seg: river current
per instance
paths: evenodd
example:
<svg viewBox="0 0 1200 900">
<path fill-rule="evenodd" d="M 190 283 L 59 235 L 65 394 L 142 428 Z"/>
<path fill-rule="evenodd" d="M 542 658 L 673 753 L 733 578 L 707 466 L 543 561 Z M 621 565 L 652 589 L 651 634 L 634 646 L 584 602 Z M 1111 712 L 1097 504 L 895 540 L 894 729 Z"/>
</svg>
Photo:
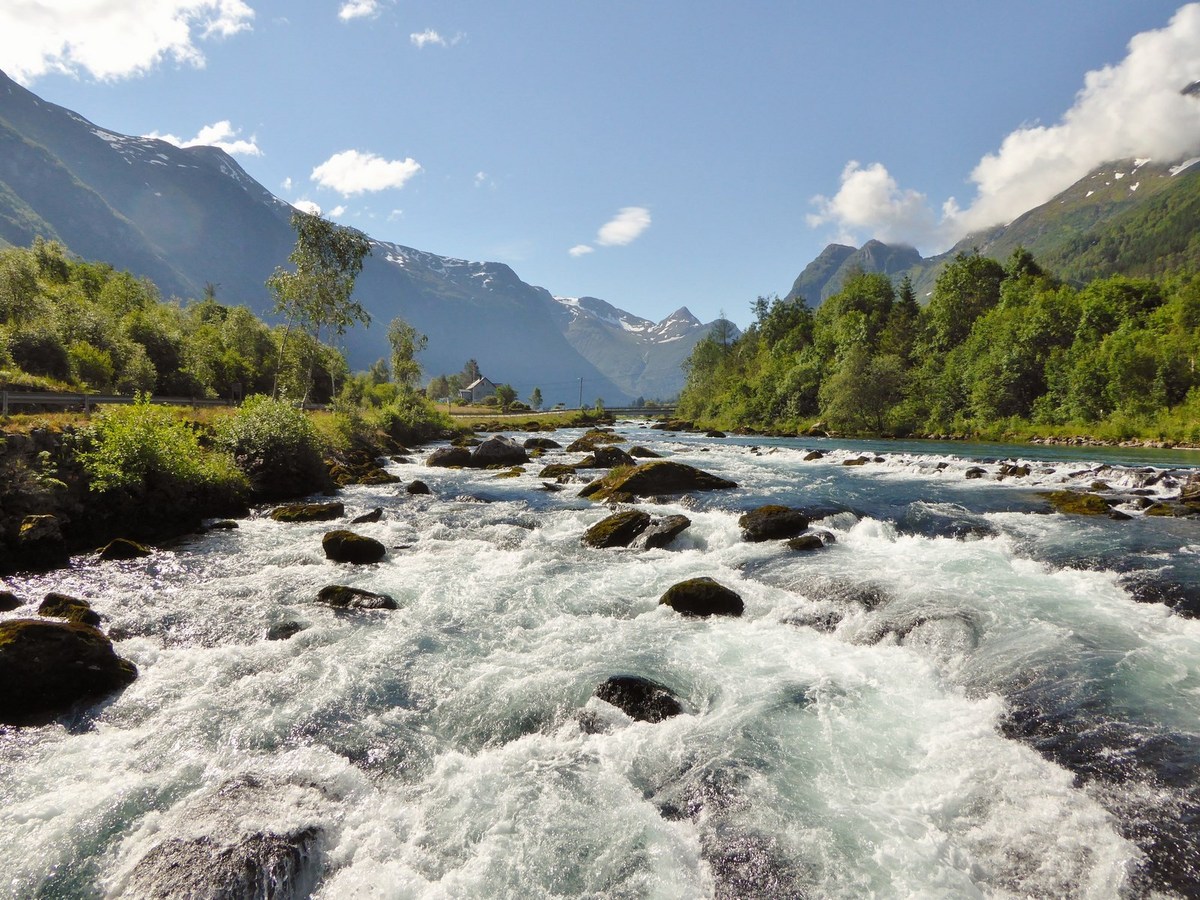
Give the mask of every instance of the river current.
<svg viewBox="0 0 1200 900">
<path fill-rule="evenodd" d="M 406 495 L 402 484 L 344 489 L 347 517 L 382 506 L 382 520 L 353 528 L 389 546 L 383 563 L 350 567 L 325 561 L 320 540 L 329 523 L 281 524 L 260 514 L 128 563 L 78 557 L 69 570 L 7 580 L 6 587 L 35 604 L 51 589 L 87 599 L 140 677 L 120 695 L 79 715 L 39 728 L 0 729 L 0 896 L 50 898 L 141 896 L 145 856 L 172 839 L 233 843 L 251 834 L 305 834 L 307 872 L 295 881 L 317 898 L 502 897 L 1118 898 L 1200 896 L 1200 619 L 1200 523 L 1142 515 L 1131 501 L 1128 521 L 1054 514 L 1039 491 L 1101 487 L 1126 498 L 1172 496 L 1198 454 L 665 435 L 629 421 L 616 430 L 659 453 L 738 482 L 738 488 L 640 505 L 656 515 L 683 513 L 693 522 L 666 550 L 596 550 L 579 537 L 612 510 L 576 496 L 582 481 L 553 493 L 535 476 L 542 464 L 578 457 L 552 450 L 516 478 L 390 462 L 400 478 L 425 480 L 431 495 Z M 741 540 L 738 515 L 766 502 L 804 507 L 834 542 L 813 553 Z M 592 694 L 614 674 L 637 674 L 670 688 L 686 712 L 655 724 L 633 721 Z M 707 575 L 743 596 L 743 618 L 688 619 L 657 603 L 668 586 Z M 397 611 L 337 611 L 316 603 L 317 591 L 333 582 L 390 594 Z M 292 621 L 304 627 L 288 640 L 266 640 L 269 628 Z M 1029 475 L 1000 478 L 1003 463 L 1026 463 Z M 563 445 L 582 432 L 552 434 Z"/>
</svg>

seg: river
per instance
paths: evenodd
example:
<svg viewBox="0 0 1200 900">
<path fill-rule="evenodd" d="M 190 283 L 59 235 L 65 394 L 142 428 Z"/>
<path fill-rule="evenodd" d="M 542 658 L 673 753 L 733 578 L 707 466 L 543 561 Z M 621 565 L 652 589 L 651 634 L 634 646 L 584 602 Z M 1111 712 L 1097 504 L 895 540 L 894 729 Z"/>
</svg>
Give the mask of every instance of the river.
<svg viewBox="0 0 1200 900">
<path fill-rule="evenodd" d="M 1068 487 L 1165 498 L 1200 458 L 1196 453 L 669 435 L 626 421 L 617 430 L 662 454 L 736 481 L 739 488 L 641 505 L 656 515 L 683 513 L 693 522 L 667 550 L 595 550 L 579 537 L 610 511 L 566 491 L 545 491 L 535 472 L 565 454 L 553 450 L 518 477 L 390 463 L 395 475 L 427 482 L 431 495 L 406 495 L 401 484 L 344 489 L 348 517 L 383 506 L 382 520 L 353 527 L 390 547 L 384 563 L 355 567 L 326 562 L 320 544 L 329 523 L 281 524 L 260 514 L 128 563 L 78 557 L 69 570 L 8 580 L 7 587 L 34 603 L 52 589 L 88 599 L 141 677 L 112 701 L 46 727 L 0 730 L 0 896 L 52 898 L 139 896 L 152 849 L 174 840 L 233 844 L 250 834 L 305 834 L 301 892 L 330 900 L 355 897 L 533 897 L 1092 898 L 1200 896 L 1200 623 L 1153 598 L 1191 608 L 1200 594 L 1200 523 L 1145 516 L 1131 503 L 1127 521 L 1052 513 L 1039 492 Z M 805 507 L 835 542 L 813 553 L 741 540 L 738 515 L 767 502 Z M 686 711 L 659 723 L 636 722 L 591 695 L 612 674 L 638 674 L 670 688 Z M 693 576 L 710 576 L 745 599 L 743 618 L 687 619 L 657 604 L 667 587 Z M 334 582 L 390 594 L 398 610 L 342 612 L 316 603 L 316 592 Z M 267 629 L 290 621 L 304 628 L 287 640 L 266 640 Z M 1029 475 L 999 478 L 1004 462 L 1025 462 Z M 564 444 L 582 432 L 552 434 Z"/>
</svg>

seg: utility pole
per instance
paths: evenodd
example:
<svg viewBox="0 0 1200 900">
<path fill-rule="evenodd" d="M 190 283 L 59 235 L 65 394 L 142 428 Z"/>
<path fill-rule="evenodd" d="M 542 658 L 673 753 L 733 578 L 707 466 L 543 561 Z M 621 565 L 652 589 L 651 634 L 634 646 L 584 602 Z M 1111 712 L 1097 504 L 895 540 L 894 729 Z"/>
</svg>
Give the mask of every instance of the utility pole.
<svg viewBox="0 0 1200 900">
<path fill-rule="evenodd" d="M 583 406 L 582 400 L 583 396 L 583 379 L 584 378 L 580 377 L 579 382 L 580 382 L 579 397 L 579 409 L 582 410 Z"/>
</svg>

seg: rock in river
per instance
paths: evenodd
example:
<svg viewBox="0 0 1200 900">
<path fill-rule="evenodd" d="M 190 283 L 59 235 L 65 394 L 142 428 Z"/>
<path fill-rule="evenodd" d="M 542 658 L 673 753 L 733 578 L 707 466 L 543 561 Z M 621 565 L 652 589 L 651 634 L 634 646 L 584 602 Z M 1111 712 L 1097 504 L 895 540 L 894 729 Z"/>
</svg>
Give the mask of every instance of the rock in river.
<svg viewBox="0 0 1200 900">
<path fill-rule="evenodd" d="M 470 450 L 462 447 L 446 447 L 434 450 L 427 458 L 426 465 L 433 467 L 461 467 L 471 465 L 472 458 Z"/>
<path fill-rule="evenodd" d="M 667 590 L 660 599 L 660 605 L 667 605 L 676 611 L 685 615 L 705 617 L 715 615 L 741 616 L 744 609 L 744 603 L 738 594 L 707 577 L 700 577 L 687 580 L 676 584 Z"/>
<path fill-rule="evenodd" d="M 391 596 L 353 587 L 340 585 L 330 585 L 321 589 L 318 594 L 319 601 L 338 608 L 351 609 L 386 609 L 393 610 L 398 609 L 398 604 Z"/>
<path fill-rule="evenodd" d="M 335 530 L 324 535 L 322 545 L 327 558 L 335 562 L 366 563 L 376 562 L 384 558 L 387 549 L 377 540 L 346 530 Z"/>
<path fill-rule="evenodd" d="M 651 523 L 650 515 L 640 510 L 631 509 L 615 513 L 602 520 L 587 530 L 582 539 L 586 545 L 597 548 L 625 547 L 632 543 Z"/>
<path fill-rule="evenodd" d="M 590 497 L 595 500 L 602 500 L 614 495 L 641 496 L 673 495 L 691 492 L 733 488 L 738 487 L 736 483 L 685 464 L 669 460 L 657 460 L 639 465 L 631 469 L 619 469 L 588 485 L 580 492 L 580 496 Z"/>
<path fill-rule="evenodd" d="M 124 538 L 117 538 L 108 543 L 99 553 L 99 559 L 104 561 L 115 560 L 127 560 L 152 556 L 152 551 L 141 544 Z"/>
<path fill-rule="evenodd" d="M 101 621 L 99 614 L 95 612 L 87 601 L 51 591 L 44 599 L 38 609 L 39 615 L 65 619 L 71 622 L 93 626 L 99 626 Z"/>
<path fill-rule="evenodd" d="M 676 514 L 653 520 L 649 527 L 641 534 L 641 543 L 647 549 L 655 549 L 664 548 L 670 545 L 676 537 L 691 525 L 691 521 L 687 516 L 680 514 Z"/>
<path fill-rule="evenodd" d="M 495 465 L 505 466 L 516 465 L 529 462 L 528 454 L 524 448 L 511 438 L 501 435 L 494 435 L 477 446 L 472 453 L 469 465 L 479 468 L 484 468 Z"/>
<path fill-rule="evenodd" d="M 768 504 L 743 514 L 739 519 L 743 540 L 750 542 L 760 542 L 770 540 L 792 538 L 805 531 L 809 523 L 808 517 L 799 510 L 780 505 Z"/>
<path fill-rule="evenodd" d="M 655 723 L 684 712 L 681 704 L 667 688 L 650 680 L 637 676 L 620 675 L 611 677 L 597 687 L 593 695 L 618 708 L 637 721 Z"/>
<path fill-rule="evenodd" d="M 344 505 L 339 501 L 325 503 L 291 504 L 278 507 L 269 514 L 271 519 L 281 522 L 298 522 L 329 521 L 344 516 Z"/>
</svg>

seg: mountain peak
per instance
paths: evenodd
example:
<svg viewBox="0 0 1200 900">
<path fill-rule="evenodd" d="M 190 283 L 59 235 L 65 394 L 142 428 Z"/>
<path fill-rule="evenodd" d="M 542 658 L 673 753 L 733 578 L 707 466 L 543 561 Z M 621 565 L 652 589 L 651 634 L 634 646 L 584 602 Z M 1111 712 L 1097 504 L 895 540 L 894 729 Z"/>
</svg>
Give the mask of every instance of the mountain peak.
<svg viewBox="0 0 1200 900">
<path fill-rule="evenodd" d="M 657 324 L 661 327 L 671 324 L 686 325 L 701 325 L 700 320 L 694 316 L 686 306 L 682 306 Z"/>
</svg>

